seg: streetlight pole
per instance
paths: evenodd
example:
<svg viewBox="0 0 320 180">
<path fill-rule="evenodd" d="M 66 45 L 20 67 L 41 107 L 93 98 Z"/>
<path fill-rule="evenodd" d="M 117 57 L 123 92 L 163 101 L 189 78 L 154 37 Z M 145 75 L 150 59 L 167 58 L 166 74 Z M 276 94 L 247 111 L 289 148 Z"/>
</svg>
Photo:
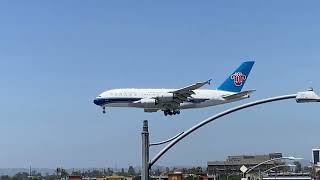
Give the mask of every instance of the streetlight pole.
<svg viewBox="0 0 320 180">
<path fill-rule="evenodd" d="M 149 138 L 148 125 L 148 121 L 146 120 L 144 120 L 143 125 L 143 129 L 141 134 L 142 136 L 142 165 L 141 180 L 149 180 Z"/>
<path fill-rule="evenodd" d="M 182 132 L 171 138 L 167 140 L 155 143 L 150 143 L 149 139 L 148 122 L 149 121 L 145 120 L 143 122 L 143 126 L 141 134 L 142 138 L 142 167 L 141 176 L 141 180 L 149 180 L 150 173 L 149 158 L 149 149 L 151 146 L 155 146 L 164 144 L 169 142 L 175 139 L 180 136 L 183 132 Z"/>
<path fill-rule="evenodd" d="M 300 103 L 311 102 L 320 102 L 320 97 L 311 90 L 304 92 L 300 92 L 296 94 L 292 94 L 288 95 L 274 97 L 260 100 L 244 104 L 227 110 L 210 117 L 197 124 L 186 131 L 181 133 L 175 137 L 163 142 L 168 143 L 166 142 L 170 143 L 164 147 L 151 161 L 148 161 L 149 157 L 149 134 L 143 127 L 142 138 L 142 165 L 143 169 L 142 176 L 142 180 L 147 180 L 148 178 L 149 170 L 156 161 L 161 157 L 172 147 L 177 143 L 187 136 L 201 127 L 217 119 L 237 111 L 258 105 L 272 102 L 285 100 L 290 99 L 296 99 L 296 102 Z M 144 121 L 144 126 L 147 125 L 147 121 Z M 160 143 L 155 143 L 157 145 Z"/>
</svg>

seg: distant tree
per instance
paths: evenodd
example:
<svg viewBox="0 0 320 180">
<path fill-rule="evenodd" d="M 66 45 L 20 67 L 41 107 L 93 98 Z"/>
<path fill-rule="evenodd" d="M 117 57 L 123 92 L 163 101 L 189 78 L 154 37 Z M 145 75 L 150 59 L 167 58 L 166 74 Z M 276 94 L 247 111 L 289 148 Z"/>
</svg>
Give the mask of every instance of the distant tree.
<svg viewBox="0 0 320 180">
<path fill-rule="evenodd" d="M 16 175 L 14 175 L 12 179 L 15 180 L 28 180 L 28 178 L 29 174 L 25 172 L 21 172 L 17 173 Z"/>
<path fill-rule="evenodd" d="M 294 161 L 293 163 L 295 166 L 295 172 L 297 173 L 302 172 L 302 166 L 300 162 L 298 161 Z"/>
<path fill-rule="evenodd" d="M 59 176 L 61 178 L 65 178 L 69 175 L 67 171 L 65 169 L 61 168 L 57 168 L 56 170 L 57 176 Z"/>
<path fill-rule="evenodd" d="M 303 168 L 303 172 L 307 172 L 312 173 L 312 167 L 304 166 Z"/>
<path fill-rule="evenodd" d="M 108 168 L 107 171 L 107 175 L 109 176 L 113 175 L 114 172 L 113 171 L 111 168 Z"/>
<path fill-rule="evenodd" d="M 320 171 L 317 171 L 316 174 L 316 176 L 319 180 L 320 178 Z"/>
<path fill-rule="evenodd" d="M 189 175 L 184 178 L 186 180 L 194 180 L 196 178 L 192 175 Z"/>
<path fill-rule="evenodd" d="M 128 174 L 132 176 L 135 176 L 136 174 L 135 170 L 134 170 L 133 166 L 129 166 L 128 170 Z"/>
<path fill-rule="evenodd" d="M 70 174 L 72 175 L 81 176 L 82 174 L 80 170 L 76 170 L 78 171 L 74 171 Z"/>
<path fill-rule="evenodd" d="M 227 180 L 237 180 L 241 179 L 241 176 L 231 176 L 227 178 L 229 179 Z"/>
<path fill-rule="evenodd" d="M 178 168 L 174 167 L 173 168 L 171 172 L 175 172 L 178 171 Z"/>
<path fill-rule="evenodd" d="M 189 174 L 202 174 L 203 172 L 202 168 L 200 167 L 192 167 L 191 169 L 187 169 L 186 172 Z"/>
<path fill-rule="evenodd" d="M 38 174 L 36 170 L 32 170 L 31 172 L 31 176 L 36 176 Z"/>
<path fill-rule="evenodd" d="M 7 175 L 4 175 L 0 177 L 0 180 L 11 180 L 12 178 Z"/>
<path fill-rule="evenodd" d="M 203 172 L 202 167 L 197 167 L 196 170 L 196 174 L 202 174 Z"/>
<path fill-rule="evenodd" d="M 161 175 L 161 171 L 160 168 L 156 168 L 154 171 L 154 175 L 159 176 Z M 132 174 L 132 176 L 133 176 L 133 175 Z"/>
<path fill-rule="evenodd" d="M 57 176 L 60 176 L 61 174 L 61 168 L 57 168 L 56 171 L 55 171 Z"/>
<path fill-rule="evenodd" d="M 186 168 L 182 168 L 182 173 L 184 174 L 188 174 L 188 169 Z"/>
<path fill-rule="evenodd" d="M 133 179 L 131 180 L 141 180 L 141 176 L 137 176 L 133 177 Z"/>
<path fill-rule="evenodd" d="M 166 167 L 166 174 L 169 174 L 170 172 L 170 171 L 169 167 Z"/>
<path fill-rule="evenodd" d="M 193 174 L 189 175 L 183 179 L 187 180 L 201 180 L 202 179 L 201 176 Z"/>
<path fill-rule="evenodd" d="M 45 179 L 46 180 L 55 180 L 59 179 L 59 177 L 55 175 L 48 175 L 50 176 L 46 176 Z"/>
<path fill-rule="evenodd" d="M 95 169 L 89 173 L 89 176 L 92 177 L 96 177 L 103 176 L 103 172 L 100 171 L 96 169 Z"/>
<path fill-rule="evenodd" d="M 121 171 L 116 173 L 117 175 L 122 176 L 127 176 L 128 175 L 127 172 L 125 172 L 124 168 L 121 168 Z"/>
</svg>

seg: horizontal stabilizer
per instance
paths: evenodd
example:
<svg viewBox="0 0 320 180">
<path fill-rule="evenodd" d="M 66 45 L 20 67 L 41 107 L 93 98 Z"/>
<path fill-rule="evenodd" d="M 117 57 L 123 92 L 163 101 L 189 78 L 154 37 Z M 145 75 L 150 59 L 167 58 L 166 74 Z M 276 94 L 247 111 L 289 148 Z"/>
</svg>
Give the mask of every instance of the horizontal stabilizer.
<svg viewBox="0 0 320 180">
<path fill-rule="evenodd" d="M 226 100 L 239 99 L 237 98 L 249 97 L 249 95 L 255 91 L 257 90 L 247 90 L 249 91 L 245 91 L 238 93 L 230 95 L 226 95 L 222 97 Z"/>
</svg>

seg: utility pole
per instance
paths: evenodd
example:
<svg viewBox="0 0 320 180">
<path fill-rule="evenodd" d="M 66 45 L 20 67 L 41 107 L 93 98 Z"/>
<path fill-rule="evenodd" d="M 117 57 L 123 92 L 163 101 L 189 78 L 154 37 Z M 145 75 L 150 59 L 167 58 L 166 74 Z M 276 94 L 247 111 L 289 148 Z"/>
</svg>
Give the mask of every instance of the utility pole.
<svg viewBox="0 0 320 180">
<path fill-rule="evenodd" d="M 143 125 L 143 129 L 141 134 L 142 136 L 142 165 L 141 180 L 149 180 L 149 138 L 148 125 L 148 121 L 146 120 L 144 120 Z"/>
</svg>

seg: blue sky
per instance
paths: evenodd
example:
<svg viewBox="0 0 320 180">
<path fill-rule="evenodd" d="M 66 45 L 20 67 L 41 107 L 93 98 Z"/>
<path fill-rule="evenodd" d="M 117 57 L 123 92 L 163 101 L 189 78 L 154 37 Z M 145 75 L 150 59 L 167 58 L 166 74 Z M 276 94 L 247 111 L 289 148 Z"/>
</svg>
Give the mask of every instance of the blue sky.
<svg viewBox="0 0 320 180">
<path fill-rule="evenodd" d="M 320 33 L 318 1 L 222 1 L 128 1 L 74 1 L 1 1 L 0 6 L 0 80 L 1 84 L 0 119 L 0 167 L 27 167 L 31 165 L 35 167 L 126 167 L 130 165 L 140 165 L 140 134 L 143 119 L 149 120 L 152 141 L 163 140 L 188 128 L 203 119 L 230 107 L 257 99 L 301 91 L 311 86 L 320 92 L 319 77 L 320 54 L 319 49 Z M 277 152 L 311 159 L 311 149 L 320 145 L 318 140 L 320 123 L 318 116 L 319 104 L 296 104 L 293 100 L 279 103 L 265 105 L 235 113 L 205 127 L 190 136 L 171 150 L 156 165 L 206 165 L 207 160 L 223 160 L 227 155 L 244 154 L 263 154 L 271 152 Z M 92 102 L 95 96 L 107 89 L 131 87 L 142 88 L 178 88 L 202 80 L 213 78 L 212 85 L 205 88 L 216 88 L 244 60 L 256 60 L 255 65 L 244 89 L 256 89 L 257 91 L 251 99 L 236 103 L 203 109 L 183 111 L 181 115 L 172 117 L 164 117 L 162 113 L 147 114 L 138 109 L 110 109 L 105 116 Z M 151 157 L 160 149 L 155 147 L 151 152 Z"/>
</svg>

